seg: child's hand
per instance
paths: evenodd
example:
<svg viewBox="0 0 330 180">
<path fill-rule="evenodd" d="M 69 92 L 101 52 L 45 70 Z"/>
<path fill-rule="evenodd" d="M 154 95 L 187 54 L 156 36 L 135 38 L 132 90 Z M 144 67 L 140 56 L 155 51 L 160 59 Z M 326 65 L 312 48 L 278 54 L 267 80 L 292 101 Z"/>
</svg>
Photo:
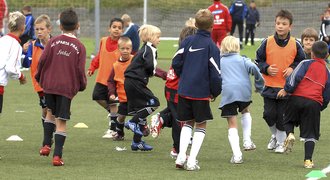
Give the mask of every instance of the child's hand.
<svg viewBox="0 0 330 180">
<path fill-rule="evenodd" d="M 274 64 L 270 65 L 267 69 L 267 73 L 271 76 L 276 76 L 277 72 L 278 74 L 279 69 L 278 69 L 276 64 Z"/>
<path fill-rule="evenodd" d="M 289 75 L 290 77 L 290 75 L 293 71 L 294 70 L 290 67 L 289 67 L 283 71 L 283 77 L 287 78 Z"/>
<path fill-rule="evenodd" d="M 116 101 L 116 96 L 112 94 L 112 95 L 109 96 L 109 99 L 114 101 L 115 99 Z"/>
<path fill-rule="evenodd" d="M 95 73 L 93 71 L 89 70 L 88 69 L 87 74 L 89 77 L 93 75 Z"/>
<path fill-rule="evenodd" d="M 27 80 L 26 82 L 26 77 L 24 75 L 23 77 L 19 79 L 20 84 L 22 85 L 26 84 Z"/>
<path fill-rule="evenodd" d="M 284 89 L 282 89 L 278 92 L 277 96 L 277 100 L 279 98 L 285 97 L 287 94 L 287 93 Z"/>
<path fill-rule="evenodd" d="M 23 52 L 27 52 L 29 46 L 31 42 L 32 41 L 29 41 L 24 44 L 23 45 Z"/>
</svg>

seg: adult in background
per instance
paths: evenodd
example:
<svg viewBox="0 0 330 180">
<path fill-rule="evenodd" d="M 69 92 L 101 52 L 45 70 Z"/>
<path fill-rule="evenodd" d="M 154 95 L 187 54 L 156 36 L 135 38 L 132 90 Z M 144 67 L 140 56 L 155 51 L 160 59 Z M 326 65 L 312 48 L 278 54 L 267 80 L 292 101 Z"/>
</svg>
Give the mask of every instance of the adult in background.
<svg viewBox="0 0 330 180">
<path fill-rule="evenodd" d="M 232 21 L 228 8 L 223 4 L 222 4 L 220 0 L 214 0 L 214 1 L 213 5 L 209 6 L 208 8 L 211 12 L 213 16 L 214 23 L 213 25 L 213 29 L 211 35 L 212 40 L 219 46 L 220 46 L 223 39 L 230 33 L 232 25 Z"/>
<path fill-rule="evenodd" d="M 3 28 L 4 22 L 4 18 L 8 16 L 8 13 L 7 4 L 5 0 L 0 0 L 0 36 L 1 38 L 4 34 Z"/>
<path fill-rule="evenodd" d="M 252 0 L 250 3 L 247 13 L 245 17 L 246 17 L 246 21 L 245 38 L 245 45 L 248 45 L 248 41 L 250 34 L 251 36 L 251 45 L 254 45 L 255 29 L 257 27 L 260 25 L 260 15 L 258 10 L 257 10 L 255 1 Z"/>
<path fill-rule="evenodd" d="M 232 4 L 229 9 L 232 19 L 232 26 L 231 30 L 230 35 L 233 35 L 234 34 L 236 25 L 238 26 L 239 36 L 240 43 L 240 47 L 241 49 L 243 48 L 242 44 L 243 40 L 243 27 L 244 19 L 248 9 L 246 4 L 245 4 L 244 0 L 235 0 Z"/>
<path fill-rule="evenodd" d="M 133 23 L 130 16 L 127 14 L 123 14 L 121 18 L 122 19 L 124 23 L 124 27 L 126 28 L 122 36 L 130 38 L 130 39 L 132 42 L 132 50 L 131 54 L 135 55 L 138 50 L 139 50 L 140 42 L 139 33 L 138 35 L 139 26 Z"/>
</svg>

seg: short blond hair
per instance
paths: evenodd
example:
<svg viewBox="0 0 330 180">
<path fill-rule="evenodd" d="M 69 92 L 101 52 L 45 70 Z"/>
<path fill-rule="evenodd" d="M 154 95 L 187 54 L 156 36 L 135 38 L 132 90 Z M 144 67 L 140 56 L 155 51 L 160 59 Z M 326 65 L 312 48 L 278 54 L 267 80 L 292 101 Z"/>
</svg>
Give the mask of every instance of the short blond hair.
<svg viewBox="0 0 330 180">
<path fill-rule="evenodd" d="M 15 12 L 11 12 L 9 15 L 8 28 L 10 32 L 14 32 L 22 29 L 23 27 L 24 29 L 25 23 L 25 17 L 21 12 L 17 11 Z"/>
<path fill-rule="evenodd" d="M 185 26 L 188 27 L 195 27 L 195 21 L 196 23 L 195 18 L 190 17 L 185 23 Z"/>
<path fill-rule="evenodd" d="M 161 30 L 157 27 L 152 25 L 146 24 L 144 25 L 142 25 L 139 29 L 139 36 L 142 42 L 149 42 L 156 38 L 156 36 L 161 35 Z"/>
<path fill-rule="evenodd" d="M 127 14 L 123 14 L 121 18 L 124 22 L 128 22 L 126 23 L 132 22 L 131 17 Z"/>
<path fill-rule="evenodd" d="M 132 40 L 131 42 L 130 38 L 126 37 L 120 37 L 118 41 L 118 47 L 119 47 L 124 44 L 129 44 L 132 48 Z"/>
<path fill-rule="evenodd" d="M 210 10 L 206 9 L 201 9 L 196 13 L 195 18 L 196 23 L 195 24 L 197 28 L 202 30 L 206 30 L 210 29 L 213 25 L 213 16 Z"/>
<path fill-rule="evenodd" d="M 38 16 L 35 21 L 34 24 L 41 24 L 39 23 L 45 22 L 46 24 L 46 26 L 48 29 L 51 28 L 52 25 L 51 24 L 50 17 L 48 15 L 44 14 L 43 14 L 39 16 Z"/>
<path fill-rule="evenodd" d="M 220 48 L 221 54 L 234 53 L 239 53 L 240 51 L 240 45 L 238 39 L 233 36 L 228 36 L 224 38 L 221 44 Z"/>
</svg>

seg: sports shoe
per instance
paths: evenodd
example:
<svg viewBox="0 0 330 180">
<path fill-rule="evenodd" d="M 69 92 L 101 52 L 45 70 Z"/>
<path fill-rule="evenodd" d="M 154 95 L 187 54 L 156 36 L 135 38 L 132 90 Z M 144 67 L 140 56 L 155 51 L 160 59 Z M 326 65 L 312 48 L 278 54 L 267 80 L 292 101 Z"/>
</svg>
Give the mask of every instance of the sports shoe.
<svg viewBox="0 0 330 180">
<path fill-rule="evenodd" d="M 284 144 L 285 152 L 291 152 L 294 144 L 295 138 L 293 133 L 289 133 L 289 134 L 286 139 Z"/>
<path fill-rule="evenodd" d="M 276 152 L 274 153 L 284 153 L 285 151 L 285 149 L 284 144 L 278 144 L 277 142 L 277 145 L 274 151 Z"/>
<path fill-rule="evenodd" d="M 277 141 L 275 136 L 273 135 L 272 135 L 270 140 L 269 141 L 268 146 L 267 144 L 267 149 L 269 150 L 273 150 L 277 147 L 276 146 Z"/>
<path fill-rule="evenodd" d="M 308 168 L 309 169 L 314 167 L 314 164 L 312 160 L 305 160 L 304 163 L 304 168 Z"/>
<path fill-rule="evenodd" d="M 198 163 L 193 164 L 187 163 L 186 168 L 187 171 L 196 171 L 200 170 L 200 165 L 199 167 Z"/>
<path fill-rule="evenodd" d="M 54 156 L 53 159 L 53 166 L 63 166 L 64 165 L 64 161 L 58 156 Z"/>
<path fill-rule="evenodd" d="M 143 141 L 136 143 L 133 141 L 131 145 L 131 149 L 134 151 L 140 150 L 143 151 L 150 151 L 154 148 L 153 147 L 147 144 Z"/>
<path fill-rule="evenodd" d="M 252 142 L 250 144 L 244 143 L 243 146 L 244 151 L 251 151 L 256 149 L 256 145 Z"/>
<path fill-rule="evenodd" d="M 117 132 L 116 135 L 113 137 L 113 141 L 123 141 L 124 139 L 124 135 L 119 135 Z"/>
<path fill-rule="evenodd" d="M 125 125 L 125 128 L 129 129 L 133 132 L 142 136 L 143 134 L 140 129 L 138 124 L 137 124 L 133 122 L 132 123 L 130 119 L 129 121 L 125 122 L 124 127 Z"/>
<path fill-rule="evenodd" d="M 178 169 L 184 169 L 184 165 L 187 159 L 186 156 L 184 157 L 177 156 L 177 158 L 175 162 L 177 170 Z"/>
<path fill-rule="evenodd" d="M 108 129 L 102 137 L 102 138 L 111 139 L 116 135 L 116 132 L 112 130 Z"/>
<path fill-rule="evenodd" d="M 47 145 L 44 145 L 40 150 L 39 152 L 40 156 L 49 156 L 49 155 L 51 151 L 51 147 Z"/>
<path fill-rule="evenodd" d="M 242 164 L 243 162 L 243 157 L 241 156 L 237 157 L 233 156 L 232 157 L 230 161 L 230 163 L 235 164 Z"/>
<path fill-rule="evenodd" d="M 178 155 L 178 154 L 175 149 L 174 146 L 170 152 L 170 155 L 172 159 L 176 159 Z"/>
<path fill-rule="evenodd" d="M 160 119 L 160 113 L 158 113 L 154 115 L 151 118 L 151 134 L 153 138 L 157 138 L 159 135 L 161 131 L 162 126 L 163 124 Z"/>
</svg>

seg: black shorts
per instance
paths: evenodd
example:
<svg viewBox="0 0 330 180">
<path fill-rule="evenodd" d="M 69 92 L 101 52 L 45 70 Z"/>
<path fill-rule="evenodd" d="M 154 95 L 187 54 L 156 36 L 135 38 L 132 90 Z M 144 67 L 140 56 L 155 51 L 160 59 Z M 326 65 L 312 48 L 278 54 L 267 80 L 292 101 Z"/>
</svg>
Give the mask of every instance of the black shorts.
<svg viewBox="0 0 330 180">
<path fill-rule="evenodd" d="M 319 139 L 320 133 L 320 119 L 321 105 L 317 102 L 303 97 L 295 96 L 290 96 L 286 105 L 284 112 L 284 126 L 287 124 L 292 124 L 300 127 L 300 137 L 305 138 L 313 138 L 317 140 Z"/>
<path fill-rule="evenodd" d="M 43 92 L 38 92 L 39 100 L 39 104 L 42 108 L 46 108 L 47 107 L 46 102 L 45 96 Z"/>
<path fill-rule="evenodd" d="M 233 102 L 229 104 L 227 104 L 220 108 L 222 110 L 221 114 L 221 118 L 222 117 L 224 118 L 238 115 L 238 113 L 239 111 L 240 113 L 241 112 L 250 105 L 252 101 L 246 102 L 237 101 Z M 237 112 L 237 108 L 238 110 L 238 112 Z"/>
<path fill-rule="evenodd" d="M 179 96 L 177 108 L 178 121 L 189 121 L 194 119 L 196 123 L 202 123 L 207 120 L 212 120 L 213 118 L 213 116 L 209 105 L 209 101 L 207 100 L 193 100 L 184 98 Z"/>
<path fill-rule="evenodd" d="M 283 124 L 283 117 L 284 109 L 286 105 L 287 101 L 287 99 L 275 99 L 264 97 L 264 108 L 263 117 L 266 122 L 268 125 L 270 127 L 276 124 L 276 127 L 278 130 L 285 131 Z"/>
<path fill-rule="evenodd" d="M 107 104 L 111 104 L 118 103 L 118 100 L 116 100 L 114 101 L 109 99 L 108 91 L 108 87 L 102 84 L 97 82 L 95 85 L 93 92 L 92 99 L 95 100 L 103 100 L 107 102 Z"/>
<path fill-rule="evenodd" d="M 129 78 L 125 78 L 125 80 L 124 85 L 127 98 L 128 106 L 128 114 L 134 115 L 138 111 L 147 107 L 158 107 L 160 104 L 158 98 L 154 96 L 150 89 L 147 88 L 146 84 L 140 81 L 133 79 Z"/>
<path fill-rule="evenodd" d="M 128 114 L 128 109 L 127 105 L 128 107 L 127 102 L 124 103 L 119 103 L 118 112 L 116 112 L 120 115 L 124 115 L 127 116 Z"/>
<path fill-rule="evenodd" d="M 48 110 L 49 109 L 51 109 L 52 113 L 55 117 L 56 118 L 63 120 L 70 120 L 70 113 L 71 99 L 68 98 L 60 95 L 52 94 L 45 94 L 45 97 Z"/>
</svg>

